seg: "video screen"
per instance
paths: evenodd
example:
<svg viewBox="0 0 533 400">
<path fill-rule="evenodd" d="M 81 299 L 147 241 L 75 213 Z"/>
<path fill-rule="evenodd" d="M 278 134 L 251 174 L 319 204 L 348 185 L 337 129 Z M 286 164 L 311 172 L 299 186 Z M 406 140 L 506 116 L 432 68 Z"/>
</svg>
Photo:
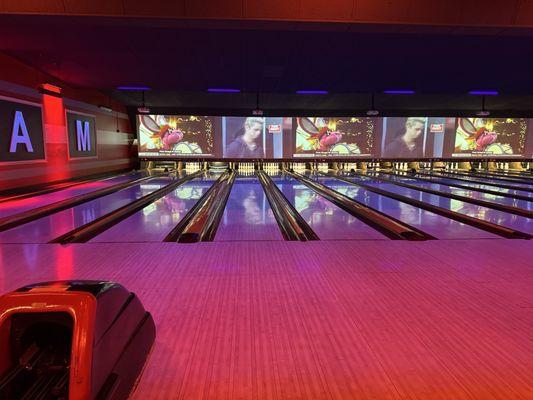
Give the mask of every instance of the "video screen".
<svg viewBox="0 0 533 400">
<path fill-rule="evenodd" d="M 375 134 L 375 127 L 377 119 L 364 117 L 297 117 L 293 123 L 295 142 L 294 157 L 358 157 L 371 156 Z"/>
<path fill-rule="evenodd" d="M 222 117 L 222 136 L 223 158 L 283 158 L 283 137 L 285 131 L 288 134 L 291 130 L 292 122 L 292 118 L 272 117 Z"/>
<path fill-rule="evenodd" d="M 283 158 L 283 136 L 284 132 L 290 132 L 292 124 L 291 118 L 273 117 L 222 117 L 222 146 L 223 150 L 222 154 L 224 158 Z"/>
<path fill-rule="evenodd" d="M 196 156 L 212 156 L 214 153 L 214 125 L 217 124 L 220 117 L 198 116 L 162 115 L 138 115 L 139 157 L 162 157 L 175 156 L 179 157 Z"/>
<path fill-rule="evenodd" d="M 453 156 L 470 157 L 483 156 L 518 157 L 523 156 L 525 148 L 525 144 L 527 133 L 527 119 L 519 118 L 457 118 L 457 123 Z"/>
<path fill-rule="evenodd" d="M 443 157 L 445 138 L 446 135 L 453 134 L 455 126 L 455 118 L 433 117 L 385 117 L 383 120 L 383 133 L 381 143 L 381 156 L 384 158 L 434 158 Z"/>
</svg>

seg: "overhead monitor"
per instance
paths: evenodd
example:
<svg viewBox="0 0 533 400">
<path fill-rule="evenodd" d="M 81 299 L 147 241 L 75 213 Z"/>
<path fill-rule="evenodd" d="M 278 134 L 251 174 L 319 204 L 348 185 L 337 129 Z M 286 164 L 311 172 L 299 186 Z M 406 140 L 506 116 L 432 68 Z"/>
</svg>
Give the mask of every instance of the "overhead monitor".
<svg viewBox="0 0 533 400">
<path fill-rule="evenodd" d="M 527 134 L 527 124 L 528 120 L 523 118 L 457 118 L 454 150 L 452 156 L 457 157 L 501 157 L 505 158 L 514 157 L 523 157 L 524 153 Z"/>
<path fill-rule="evenodd" d="M 252 158 L 256 159 L 265 158 L 283 158 L 283 135 L 291 133 L 291 118 L 250 116 L 248 117 L 222 117 L 222 145 L 223 149 L 222 156 L 229 159 Z"/>
<path fill-rule="evenodd" d="M 214 130 L 216 125 L 219 124 L 220 117 L 200 116 L 166 115 L 145 115 L 138 115 L 139 157 L 151 157 L 155 158 L 172 157 L 197 157 L 214 156 L 214 139 L 215 135 Z"/>
<path fill-rule="evenodd" d="M 311 158 L 332 157 L 348 158 L 351 157 L 371 157 L 375 136 L 376 118 L 360 117 L 298 117 L 293 120 L 294 142 L 293 157 L 307 157 Z"/>
<path fill-rule="evenodd" d="M 455 118 L 435 117 L 387 117 L 382 118 L 383 124 L 383 133 L 381 139 L 381 158 L 399 159 L 440 158 L 446 155 L 446 136 L 453 135 L 455 124 Z"/>
</svg>

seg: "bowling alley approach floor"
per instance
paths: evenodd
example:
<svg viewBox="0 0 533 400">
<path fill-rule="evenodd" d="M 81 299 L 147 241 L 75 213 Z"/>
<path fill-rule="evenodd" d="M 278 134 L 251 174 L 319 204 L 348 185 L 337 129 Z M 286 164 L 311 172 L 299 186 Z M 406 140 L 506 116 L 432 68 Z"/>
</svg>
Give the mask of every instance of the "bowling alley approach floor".
<svg viewBox="0 0 533 400">
<path fill-rule="evenodd" d="M 153 316 L 157 325 L 156 343 L 132 399 L 498 399 L 533 399 L 533 242 L 524 240 L 475 239 L 416 242 L 390 241 L 326 241 L 301 243 L 277 241 L 221 242 L 193 244 L 156 243 L 91 243 L 62 246 L 53 244 L 3 244 L 0 248 L 0 288 L 3 293 L 32 282 L 61 279 L 100 279 L 117 281 L 136 293 Z"/>
</svg>

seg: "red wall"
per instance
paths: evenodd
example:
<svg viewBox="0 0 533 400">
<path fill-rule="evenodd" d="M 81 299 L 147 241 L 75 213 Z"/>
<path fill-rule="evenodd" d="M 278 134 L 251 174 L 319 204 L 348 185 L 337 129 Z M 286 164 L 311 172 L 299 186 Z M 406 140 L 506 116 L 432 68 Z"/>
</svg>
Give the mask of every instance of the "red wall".
<svg viewBox="0 0 533 400">
<path fill-rule="evenodd" d="M 96 91 L 73 89 L 7 56 L 0 54 L 0 96 L 40 103 L 43 107 L 43 121 L 46 161 L 7 163 L 0 163 L 0 190 L 36 185 L 75 177 L 131 168 L 136 165 L 136 149 L 132 145 L 134 134 L 124 107 Z M 92 115 L 96 117 L 97 145 L 97 158 L 69 160 L 67 131 L 65 117 L 66 109 Z M 63 88 L 63 97 L 59 98 L 40 94 L 36 87 L 45 82 L 57 84 Z M 110 113 L 98 109 L 99 104 L 110 106 L 114 111 Z"/>
</svg>

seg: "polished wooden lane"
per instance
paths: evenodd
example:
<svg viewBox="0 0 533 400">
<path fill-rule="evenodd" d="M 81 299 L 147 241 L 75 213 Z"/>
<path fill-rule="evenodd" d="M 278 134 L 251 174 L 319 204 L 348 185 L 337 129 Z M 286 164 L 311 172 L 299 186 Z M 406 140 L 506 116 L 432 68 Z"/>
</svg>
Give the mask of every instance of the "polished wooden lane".
<svg viewBox="0 0 533 400">
<path fill-rule="evenodd" d="M 111 279 L 119 282 L 138 294 L 148 310 L 152 312 L 158 328 L 156 344 L 133 399 L 533 399 L 533 242 L 520 240 L 487 239 L 483 240 L 447 240 L 410 243 L 377 241 L 271 242 L 220 242 L 183 245 L 173 243 L 48 245 L 3 245 L 0 249 L 0 290 L 4 292 L 31 282 L 55 279 Z"/>
</svg>

